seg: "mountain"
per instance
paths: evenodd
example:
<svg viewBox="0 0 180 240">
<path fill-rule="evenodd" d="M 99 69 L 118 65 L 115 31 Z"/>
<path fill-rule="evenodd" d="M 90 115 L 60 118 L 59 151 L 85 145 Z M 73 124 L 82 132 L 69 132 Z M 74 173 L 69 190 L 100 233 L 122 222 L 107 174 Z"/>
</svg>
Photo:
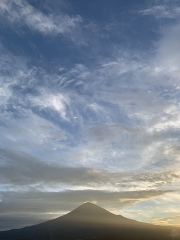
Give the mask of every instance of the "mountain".
<svg viewBox="0 0 180 240">
<path fill-rule="evenodd" d="M 149 224 L 140 222 L 126 218 L 120 215 L 115 215 L 98 206 L 91 203 L 84 203 L 84 204 L 67 214 L 63 216 L 56 219 L 52 220 L 36 225 L 20 229 L 16 229 L 5 231 L 0 232 L 0 240 L 76 240 L 93 240 L 145 240 L 168 240 L 173 239 L 172 232 L 173 228 L 168 227 L 156 226 Z M 176 236 L 176 240 L 180 239 L 180 236 Z"/>
</svg>

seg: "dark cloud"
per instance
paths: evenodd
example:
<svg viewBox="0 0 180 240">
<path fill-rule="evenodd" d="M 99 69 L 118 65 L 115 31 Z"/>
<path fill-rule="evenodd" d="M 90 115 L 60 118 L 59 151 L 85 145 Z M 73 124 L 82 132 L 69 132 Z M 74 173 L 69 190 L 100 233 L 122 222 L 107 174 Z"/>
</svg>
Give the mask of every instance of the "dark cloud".
<svg viewBox="0 0 180 240">
<path fill-rule="evenodd" d="M 66 166 L 62 166 L 58 164 L 53 164 L 44 162 L 32 156 L 30 156 L 20 152 L 19 153 L 10 150 L 0 149 L 1 159 L 5 159 L 5 164 L 1 164 L 1 182 L 5 184 L 9 184 L 21 186 L 24 185 L 24 186 L 39 183 L 49 184 L 51 185 L 55 183 L 68 183 L 74 185 L 93 185 L 95 182 L 100 184 L 105 183 L 108 179 L 105 172 L 101 174 L 97 174 L 96 170 L 92 169 L 84 168 L 75 168 Z"/>
<path fill-rule="evenodd" d="M 58 185 L 63 186 L 63 184 L 68 184 L 74 186 L 84 186 L 95 187 L 100 186 L 102 187 L 110 184 L 112 188 L 122 189 L 132 187 L 133 185 L 140 184 L 139 187 L 145 183 L 148 184 L 144 187 L 148 188 L 170 184 L 179 180 L 179 175 L 169 172 L 137 173 L 136 174 L 129 172 L 112 172 L 100 169 L 92 168 L 76 167 L 72 167 L 59 164 L 54 162 L 50 162 L 44 161 L 33 156 L 34 155 L 29 155 L 22 152 L 18 152 L 14 150 L 6 149 L 0 149 L 0 154 L 2 161 L 0 171 L 0 179 L 2 184 L 10 184 L 11 187 L 18 187 L 22 186 L 27 187 L 41 188 L 42 186 L 47 187 L 45 186 L 53 187 L 54 183 L 57 187 Z"/>
</svg>

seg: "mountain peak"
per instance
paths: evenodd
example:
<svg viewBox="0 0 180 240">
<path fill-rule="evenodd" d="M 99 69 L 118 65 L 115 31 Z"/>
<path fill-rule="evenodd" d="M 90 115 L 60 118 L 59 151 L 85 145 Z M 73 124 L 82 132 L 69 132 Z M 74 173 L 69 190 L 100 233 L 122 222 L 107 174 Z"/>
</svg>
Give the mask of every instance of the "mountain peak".
<svg viewBox="0 0 180 240">
<path fill-rule="evenodd" d="M 85 202 L 81 205 L 80 206 L 86 205 L 87 206 L 91 206 L 89 205 L 93 206 L 97 206 L 96 205 L 88 201 L 86 202 Z"/>
<path fill-rule="evenodd" d="M 83 207 L 90 207 L 101 208 L 95 204 L 88 201 L 89 202 L 84 202 L 83 204 L 78 207 L 78 208 Z"/>
<path fill-rule="evenodd" d="M 68 212 L 67 216 L 78 219 L 94 219 L 101 218 L 101 219 L 114 216 L 115 215 L 102 208 L 90 202 L 86 202 L 84 203 L 69 213 Z"/>
<path fill-rule="evenodd" d="M 73 212 L 74 211 L 78 211 L 83 210 L 87 212 L 88 211 L 94 211 L 92 210 L 96 211 L 100 211 L 99 210 L 103 211 L 108 212 L 108 211 L 104 209 L 97 205 L 90 202 L 86 202 L 84 203 L 72 211 Z"/>
</svg>

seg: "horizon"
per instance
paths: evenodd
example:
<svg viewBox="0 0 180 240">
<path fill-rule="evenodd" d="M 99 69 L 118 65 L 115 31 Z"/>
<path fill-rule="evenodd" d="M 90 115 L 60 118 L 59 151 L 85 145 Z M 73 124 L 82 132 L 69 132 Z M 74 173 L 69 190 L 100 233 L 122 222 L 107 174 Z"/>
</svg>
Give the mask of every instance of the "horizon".
<svg viewBox="0 0 180 240">
<path fill-rule="evenodd" d="M 0 231 L 32 225 L 52 219 L 69 212 L 86 201 L 92 202 L 117 215 L 143 222 L 167 226 L 180 226 L 180 78 L 180 2 L 176 0 L 91 0 L 48 0 L 44 1 L 34 0 L 2 0 L 0 4 L 0 168 Z"/>
</svg>

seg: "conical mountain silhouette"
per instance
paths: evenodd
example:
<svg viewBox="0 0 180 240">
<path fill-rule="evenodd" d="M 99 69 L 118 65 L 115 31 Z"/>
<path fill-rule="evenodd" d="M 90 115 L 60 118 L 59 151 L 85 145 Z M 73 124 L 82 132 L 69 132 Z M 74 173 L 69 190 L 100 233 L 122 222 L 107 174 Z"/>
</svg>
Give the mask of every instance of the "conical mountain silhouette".
<svg viewBox="0 0 180 240">
<path fill-rule="evenodd" d="M 72 214 L 84 215 L 83 214 L 89 215 L 87 214 L 91 215 L 104 214 L 112 215 L 111 213 L 104 209 L 92 203 L 88 202 L 87 202 L 83 204 L 74 210 L 69 213 L 69 214 L 73 215 Z"/>
<path fill-rule="evenodd" d="M 86 225 L 90 227 L 98 224 L 98 226 L 102 225 L 102 224 L 110 226 L 111 225 L 123 224 L 127 224 L 128 221 L 129 223 L 129 224 L 133 225 L 137 223 L 137 221 L 128 219 L 120 215 L 117 215 L 113 214 L 106 210 L 96 205 L 89 202 L 83 204 L 69 213 L 63 216 L 56 219 L 52 220 L 52 223 L 60 224 L 58 223 L 62 222 L 67 222 L 73 224 L 71 225 L 81 224 L 80 227 L 84 226 Z"/>
<path fill-rule="evenodd" d="M 172 229 L 170 228 L 151 225 L 152 224 L 141 223 L 134 220 L 128 219 L 120 215 L 115 215 L 100 207 L 88 202 L 83 204 L 74 210 L 67 214 L 61 217 L 33 226 L 20 229 L 0 232 L 0 240 L 56 240 L 75 240 L 79 239 L 83 240 L 87 239 L 106 240 L 119 240 L 117 239 L 125 240 L 129 239 L 134 240 L 145 240 L 168 240 L 172 239 L 171 235 Z M 176 240 L 180 239 L 177 236 Z"/>
<path fill-rule="evenodd" d="M 78 216 L 76 215 L 83 217 L 84 215 L 89 216 L 93 216 L 91 217 L 98 215 L 98 214 L 103 215 L 105 214 L 112 215 L 111 213 L 104 209 L 96 205 L 89 202 L 87 202 L 83 204 L 69 213 L 68 215 L 74 216 L 72 215 Z"/>
<path fill-rule="evenodd" d="M 65 217 L 75 219 L 82 220 L 86 219 L 88 221 L 92 220 L 97 221 L 98 219 L 102 219 L 111 218 L 115 216 L 115 215 L 100 207 L 96 205 L 89 202 L 88 202 L 86 203 L 85 203 L 80 206 L 63 217 Z"/>
</svg>

